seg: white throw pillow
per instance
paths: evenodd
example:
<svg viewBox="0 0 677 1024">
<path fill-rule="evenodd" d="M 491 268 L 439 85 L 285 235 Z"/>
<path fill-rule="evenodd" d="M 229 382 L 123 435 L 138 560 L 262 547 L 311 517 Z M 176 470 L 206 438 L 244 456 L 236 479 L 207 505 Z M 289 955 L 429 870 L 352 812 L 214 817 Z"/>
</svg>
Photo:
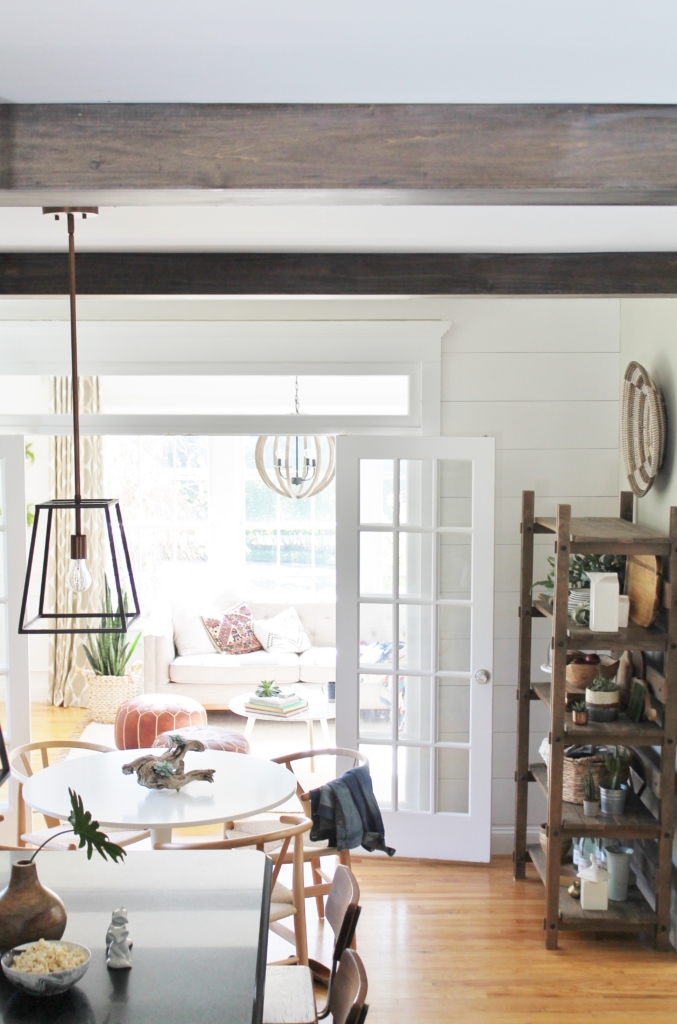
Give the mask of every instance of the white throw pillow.
<svg viewBox="0 0 677 1024">
<path fill-rule="evenodd" d="M 270 619 L 254 621 L 254 633 L 266 651 L 273 651 L 279 653 L 293 653 L 300 654 L 310 649 L 312 645 L 295 608 L 290 607 Z"/>
<path fill-rule="evenodd" d="M 214 645 L 204 626 L 202 621 L 196 610 L 183 605 L 173 604 L 172 609 L 172 615 L 174 630 L 174 642 L 179 656 L 188 656 L 208 654 L 212 654 L 216 651 Z"/>
</svg>

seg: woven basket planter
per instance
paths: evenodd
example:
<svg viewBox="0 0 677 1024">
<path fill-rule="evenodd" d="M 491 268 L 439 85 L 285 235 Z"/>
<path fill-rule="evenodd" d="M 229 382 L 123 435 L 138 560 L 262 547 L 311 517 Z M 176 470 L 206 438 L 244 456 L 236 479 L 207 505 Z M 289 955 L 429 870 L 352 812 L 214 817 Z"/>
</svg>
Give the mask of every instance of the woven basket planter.
<svg viewBox="0 0 677 1024">
<path fill-rule="evenodd" d="M 605 755 L 597 755 L 581 758 L 568 758 L 565 753 L 563 765 L 563 798 L 565 802 L 582 805 L 584 801 L 583 785 L 589 768 L 593 776 L 596 786 L 599 788 L 601 778 L 603 778 L 605 769 Z M 550 768 L 548 762 L 548 781 Z"/>
<path fill-rule="evenodd" d="M 123 702 L 140 694 L 142 690 L 141 670 L 142 662 L 137 662 L 130 668 L 130 673 L 123 676 L 104 676 L 98 675 L 89 670 L 85 672 L 88 684 L 90 718 L 95 722 L 103 724 L 114 724 L 118 709 Z"/>
</svg>

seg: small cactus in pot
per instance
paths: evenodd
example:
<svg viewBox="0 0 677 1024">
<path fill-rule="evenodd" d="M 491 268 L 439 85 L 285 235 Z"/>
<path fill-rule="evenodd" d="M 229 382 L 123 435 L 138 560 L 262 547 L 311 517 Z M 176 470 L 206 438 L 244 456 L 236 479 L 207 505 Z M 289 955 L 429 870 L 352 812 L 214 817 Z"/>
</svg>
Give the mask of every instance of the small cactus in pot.
<svg viewBox="0 0 677 1024">
<path fill-rule="evenodd" d="M 573 722 L 576 725 L 587 725 L 588 721 L 588 711 L 586 703 L 584 700 L 579 700 L 572 703 L 571 707 Z"/>
<path fill-rule="evenodd" d="M 620 696 L 619 688 L 615 681 L 605 678 L 600 672 L 585 692 L 585 700 L 590 722 L 609 722 L 618 720 Z"/>
</svg>

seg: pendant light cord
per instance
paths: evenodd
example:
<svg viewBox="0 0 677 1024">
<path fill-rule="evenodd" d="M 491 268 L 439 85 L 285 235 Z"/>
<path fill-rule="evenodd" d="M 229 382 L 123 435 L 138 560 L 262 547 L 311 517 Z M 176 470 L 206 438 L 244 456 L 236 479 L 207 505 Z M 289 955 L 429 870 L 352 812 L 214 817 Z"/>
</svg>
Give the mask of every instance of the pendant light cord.
<svg viewBox="0 0 677 1024">
<path fill-rule="evenodd" d="M 67 218 L 69 242 L 69 283 L 72 372 L 71 376 L 72 388 L 73 436 L 75 497 L 76 503 L 81 503 L 80 455 L 79 404 L 79 387 L 76 318 L 75 248 L 74 237 L 74 214 L 68 213 Z M 76 534 L 81 534 L 81 510 L 78 504 L 75 511 L 76 525 Z"/>
</svg>

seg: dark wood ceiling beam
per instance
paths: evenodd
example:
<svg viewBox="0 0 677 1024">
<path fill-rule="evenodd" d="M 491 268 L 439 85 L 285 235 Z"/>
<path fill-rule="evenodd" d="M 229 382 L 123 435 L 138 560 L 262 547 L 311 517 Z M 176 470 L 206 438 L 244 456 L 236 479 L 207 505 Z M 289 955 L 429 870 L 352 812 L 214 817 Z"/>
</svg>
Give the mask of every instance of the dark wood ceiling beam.
<svg viewBox="0 0 677 1024">
<path fill-rule="evenodd" d="M 77 288 L 80 295 L 533 295 L 677 295 L 677 252 L 660 253 L 498 254 L 431 254 L 409 253 L 390 254 L 148 253 L 78 253 L 77 258 Z M 67 294 L 67 258 L 60 254 L 4 254 L 0 254 L 0 296 Z"/>
<path fill-rule="evenodd" d="M 217 202 L 238 191 L 258 195 L 285 190 L 316 201 L 349 199 L 352 192 L 363 194 L 361 202 L 387 192 L 390 201 L 502 203 L 594 203 L 667 204 L 677 202 L 677 105 L 348 105 L 52 104 L 0 106 L 0 204 L 55 202 L 60 198 L 93 197 L 99 202 L 186 202 L 185 194 Z"/>
</svg>

